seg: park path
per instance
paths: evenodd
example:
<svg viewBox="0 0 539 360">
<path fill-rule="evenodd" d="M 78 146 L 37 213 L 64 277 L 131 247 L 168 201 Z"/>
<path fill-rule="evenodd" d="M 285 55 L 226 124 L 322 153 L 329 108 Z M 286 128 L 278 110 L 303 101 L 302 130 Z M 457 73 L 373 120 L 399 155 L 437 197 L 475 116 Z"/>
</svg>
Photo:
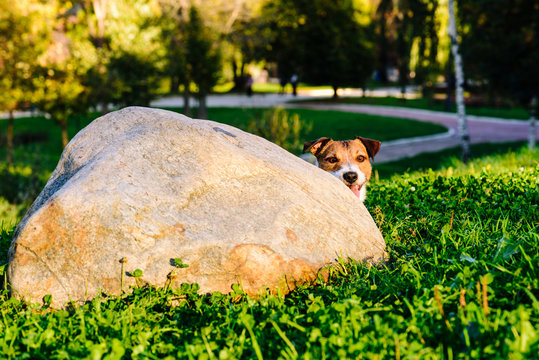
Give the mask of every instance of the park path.
<svg viewBox="0 0 539 360">
<path fill-rule="evenodd" d="M 447 132 L 441 134 L 396 140 L 383 142 L 380 152 L 376 157 L 376 162 L 380 163 L 392 161 L 414 156 L 423 153 L 434 152 L 459 146 L 457 126 L 458 121 L 456 114 L 426 110 L 397 107 L 347 104 L 311 104 L 289 103 L 290 100 L 312 99 L 318 97 L 328 97 L 325 93 L 301 93 L 296 99 L 289 95 L 269 94 L 256 95 L 249 97 L 242 95 L 217 95 L 208 97 L 208 107 L 270 107 L 279 105 L 291 108 L 305 108 L 323 110 L 332 110 L 356 113 L 360 113 L 409 119 L 440 124 L 448 128 Z M 467 115 L 468 126 L 471 143 L 496 143 L 528 140 L 529 122 L 520 120 L 513 120 Z M 152 106 L 169 107 L 183 106 L 183 99 L 179 97 L 169 97 L 160 99 L 152 103 Z M 536 126 L 536 138 L 539 138 L 539 126 Z M 352 137 L 359 134 L 351 134 Z"/>
</svg>

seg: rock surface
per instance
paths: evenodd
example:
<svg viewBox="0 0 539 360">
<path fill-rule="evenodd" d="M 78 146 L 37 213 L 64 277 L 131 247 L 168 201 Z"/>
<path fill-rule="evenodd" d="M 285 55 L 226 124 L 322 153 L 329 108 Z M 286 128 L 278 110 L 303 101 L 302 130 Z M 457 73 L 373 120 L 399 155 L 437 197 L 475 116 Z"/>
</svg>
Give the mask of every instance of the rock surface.
<svg viewBox="0 0 539 360">
<path fill-rule="evenodd" d="M 162 287 L 173 268 L 173 258 L 181 258 L 189 267 L 177 270 L 176 287 L 183 282 L 199 283 L 201 292 L 230 292 L 232 284 L 240 283 L 248 294 L 256 294 L 268 288 L 287 292 L 298 284 L 315 279 L 320 268 L 342 256 L 373 263 L 381 261 L 385 255 L 384 240 L 367 210 L 346 186 L 329 174 L 261 138 L 220 123 L 193 119 L 168 111 L 136 107 L 130 107 L 98 118 L 78 134 L 67 146 L 56 169 L 43 190 L 17 228 L 9 254 L 8 278 L 15 296 L 38 302 L 47 294 L 52 294 L 53 305 L 61 306 L 68 301 L 85 301 L 100 293 L 119 294 L 121 290 L 122 257 L 128 258 L 123 271 L 143 270 L 142 281 Z M 135 284 L 135 279 L 126 275 L 124 289 Z"/>
</svg>

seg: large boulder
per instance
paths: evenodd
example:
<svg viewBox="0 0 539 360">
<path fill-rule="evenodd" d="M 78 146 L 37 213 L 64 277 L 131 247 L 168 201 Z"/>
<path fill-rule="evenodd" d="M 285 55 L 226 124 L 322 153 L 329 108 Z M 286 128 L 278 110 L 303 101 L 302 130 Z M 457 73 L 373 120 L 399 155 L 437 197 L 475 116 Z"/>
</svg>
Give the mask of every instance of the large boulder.
<svg viewBox="0 0 539 360">
<path fill-rule="evenodd" d="M 168 111 L 136 107 L 130 107 L 98 118 L 78 134 L 65 149 L 57 167 L 43 190 L 16 229 L 9 255 L 8 277 L 14 296 L 40 302 L 44 295 L 51 294 L 54 305 L 61 306 L 68 301 L 84 301 L 100 293 L 117 294 L 121 292 L 122 265 L 128 274 L 138 268 L 143 271 L 142 281 L 163 287 L 174 266 L 173 258 L 181 258 L 189 267 L 176 270 L 175 287 L 184 282 L 199 283 L 201 292 L 230 292 L 232 284 L 239 283 L 248 294 L 256 294 L 268 288 L 287 292 L 300 283 L 315 279 L 319 270 L 341 256 L 376 264 L 386 256 L 384 240 L 366 208 L 347 187 L 331 175 L 261 138 L 220 123 L 193 119 Z M 135 284 L 135 278 L 126 275 L 124 289 Z M 119 263 L 125 257 L 128 263 Z"/>
</svg>

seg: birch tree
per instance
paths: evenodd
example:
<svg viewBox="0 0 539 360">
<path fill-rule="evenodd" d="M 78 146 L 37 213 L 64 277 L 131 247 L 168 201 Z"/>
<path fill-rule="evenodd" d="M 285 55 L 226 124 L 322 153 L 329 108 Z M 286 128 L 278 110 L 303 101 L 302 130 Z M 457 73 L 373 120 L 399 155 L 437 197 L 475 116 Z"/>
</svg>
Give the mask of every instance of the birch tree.
<svg viewBox="0 0 539 360">
<path fill-rule="evenodd" d="M 456 81 L 455 87 L 456 89 L 456 99 L 458 123 L 458 132 L 462 154 L 462 159 L 465 164 L 470 156 L 470 140 L 468 130 L 464 98 L 464 93 L 463 89 L 464 81 L 464 75 L 462 63 L 462 59 L 460 54 L 455 14 L 455 0 L 449 0 L 448 4 L 449 8 L 449 29 L 448 29 L 451 42 L 451 48 L 454 60 L 454 65 Z"/>
</svg>

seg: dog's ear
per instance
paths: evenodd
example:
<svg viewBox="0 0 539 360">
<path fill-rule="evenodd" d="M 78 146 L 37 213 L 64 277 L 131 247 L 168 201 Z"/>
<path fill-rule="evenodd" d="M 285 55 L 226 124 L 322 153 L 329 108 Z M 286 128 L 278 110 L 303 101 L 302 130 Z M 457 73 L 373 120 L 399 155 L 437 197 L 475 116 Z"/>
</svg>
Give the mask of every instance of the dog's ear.
<svg viewBox="0 0 539 360">
<path fill-rule="evenodd" d="M 381 142 L 376 140 L 361 137 L 357 136 L 356 139 L 360 140 L 363 144 L 365 147 L 370 158 L 373 159 L 374 157 L 378 152 L 381 146 Z"/>
<path fill-rule="evenodd" d="M 305 142 L 303 149 L 303 153 L 305 153 L 309 151 L 314 155 L 316 156 L 324 146 L 332 140 L 333 139 L 329 138 L 324 137 L 311 142 Z"/>
</svg>

